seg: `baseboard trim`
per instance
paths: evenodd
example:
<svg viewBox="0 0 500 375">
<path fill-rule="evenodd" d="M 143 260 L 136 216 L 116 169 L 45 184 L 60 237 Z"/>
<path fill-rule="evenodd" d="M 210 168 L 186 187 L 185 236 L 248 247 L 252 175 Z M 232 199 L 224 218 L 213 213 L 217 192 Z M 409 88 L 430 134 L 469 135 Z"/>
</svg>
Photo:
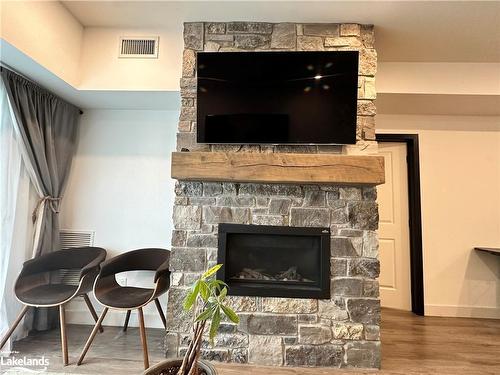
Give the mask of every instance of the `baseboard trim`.
<svg viewBox="0 0 500 375">
<path fill-rule="evenodd" d="M 478 318 L 485 318 L 500 319 L 500 308 L 479 306 L 465 306 L 443 305 L 425 305 L 425 315 L 428 316 L 453 317 Z"/>
</svg>

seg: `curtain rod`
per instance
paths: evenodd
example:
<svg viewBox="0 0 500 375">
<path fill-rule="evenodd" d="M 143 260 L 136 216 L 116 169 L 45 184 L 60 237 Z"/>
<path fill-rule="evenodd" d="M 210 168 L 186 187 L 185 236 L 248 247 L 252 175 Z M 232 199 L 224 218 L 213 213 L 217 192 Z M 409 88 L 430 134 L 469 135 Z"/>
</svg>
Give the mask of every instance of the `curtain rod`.
<svg viewBox="0 0 500 375">
<path fill-rule="evenodd" d="M 58 95 L 54 94 L 42 86 L 38 83 L 16 70 L 7 64 L 1 61 L 0 62 L 0 71 L 4 69 L 4 68 L 11 71 L 16 74 L 20 76 L 31 83 L 43 89 L 53 95 L 59 98 L 60 98 Z M 79 110 L 80 116 L 84 113 L 80 108 Z M 63 100 L 67 103 L 67 101 L 61 98 Z"/>
</svg>

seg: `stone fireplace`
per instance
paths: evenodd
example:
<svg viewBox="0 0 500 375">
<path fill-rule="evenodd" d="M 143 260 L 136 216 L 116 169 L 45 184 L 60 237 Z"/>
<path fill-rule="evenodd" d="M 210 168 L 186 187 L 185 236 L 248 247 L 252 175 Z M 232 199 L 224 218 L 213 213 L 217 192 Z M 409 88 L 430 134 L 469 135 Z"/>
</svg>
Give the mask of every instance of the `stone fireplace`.
<svg viewBox="0 0 500 375">
<path fill-rule="evenodd" d="M 378 277 L 379 272 L 377 228 L 378 216 L 375 186 L 315 183 L 269 183 L 203 180 L 189 181 L 180 179 L 176 182 L 171 257 L 172 282 L 167 310 L 168 332 L 166 336 L 166 350 L 169 357 L 182 355 L 188 344 L 191 319 L 182 309 L 182 302 L 188 286 L 206 269 L 219 261 L 225 264 L 219 275 L 230 284 L 230 302 L 242 319 L 239 327 L 225 321 L 213 347 L 207 343 L 203 345 L 203 356 L 210 360 L 280 366 L 380 367 L 380 338 L 379 333 L 380 311 Z M 376 57 L 374 46 L 373 26 L 353 24 L 311 24 L 236 22 L 220 23 L 198 22 L 184 24 L 184 49 L 181 88 L 182 103 L 177 142 L 177 150 L 236 153 L 366 154 L 376 151 L 374 116 Z M 357 144 L 349 146 L 281 146 L 261 145 L 241 146 L 205 145 L 196 143 L 196 94 L 195 57 L 197 51 L 250 51 L 268 50 L 358 50 L 360 54 L 358 90 Z"/>
</svg>

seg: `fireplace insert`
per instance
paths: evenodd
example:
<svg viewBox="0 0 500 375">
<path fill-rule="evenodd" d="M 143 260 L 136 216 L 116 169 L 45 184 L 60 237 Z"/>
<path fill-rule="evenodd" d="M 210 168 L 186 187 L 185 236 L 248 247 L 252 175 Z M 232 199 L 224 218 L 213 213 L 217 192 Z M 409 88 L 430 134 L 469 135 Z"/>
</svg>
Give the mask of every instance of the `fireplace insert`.
<svg viewBox="0 0 500 375">
<path fill-rule="evenodd" d="M 218 245 L 218 262 L 224 264 L 218 272 L 217 277 L 229 285 L 229 295 L 277 297 L 310 298 L 326 299 L 330 297 L 330 228 L 313 228 L 253 225 L 227 224 L 219 224 Z"/>
</svg>

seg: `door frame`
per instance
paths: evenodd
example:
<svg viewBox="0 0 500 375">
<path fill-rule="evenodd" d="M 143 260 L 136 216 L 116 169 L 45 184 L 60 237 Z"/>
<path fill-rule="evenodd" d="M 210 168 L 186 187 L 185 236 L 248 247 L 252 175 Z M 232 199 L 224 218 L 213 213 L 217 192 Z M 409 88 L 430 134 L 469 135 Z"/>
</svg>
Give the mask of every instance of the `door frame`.
<svg viewBox="0 0 500 375">
<path fill-rule="evenodd" d="M 384 134 L 376 133 L 376 141 L 383 142 L 405 143 L 407 148 L 408 196 L 409 218 L 410 260 L 411 298 L 412 312 L 418 315 L 424 315 L 424 297 L 423 264 L 422 232 L 421 215 L 420 173 L 419 162 L 419 139 L 418 134 Z"/>
</svg>

